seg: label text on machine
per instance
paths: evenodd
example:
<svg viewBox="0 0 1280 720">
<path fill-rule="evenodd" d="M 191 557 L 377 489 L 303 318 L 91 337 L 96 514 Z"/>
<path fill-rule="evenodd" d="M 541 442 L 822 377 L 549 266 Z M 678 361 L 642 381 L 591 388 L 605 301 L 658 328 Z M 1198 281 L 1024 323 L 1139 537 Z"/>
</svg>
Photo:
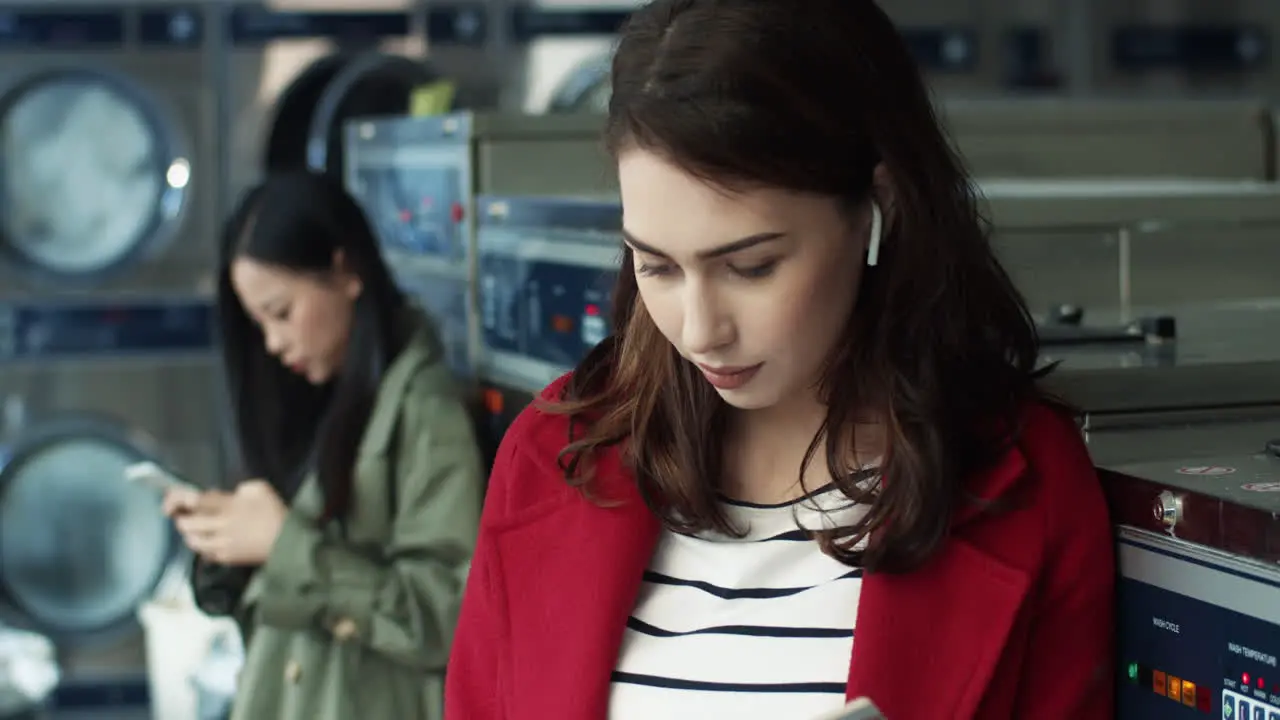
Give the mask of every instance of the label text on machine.
<svg viewBox="0 0 1280 720">
<path fill-rule="evenodd" d="M 1277 660 L 1276 656 L 1265 653 L 1234 643 L 1228 643 L 1228 648 L 1231 653 L 1242 656 L 1253 661 L 1264 663 L 1272 667 L 1277 667 Z"/>
<path fill-rule="evenodd" d="M 1180 634 L 1180 626 L 1177 624 L 1159 617 L 1152 617 L 1153 625 L 1158 628 L 1171 632 L 1175 634 Z"/>
</svg>

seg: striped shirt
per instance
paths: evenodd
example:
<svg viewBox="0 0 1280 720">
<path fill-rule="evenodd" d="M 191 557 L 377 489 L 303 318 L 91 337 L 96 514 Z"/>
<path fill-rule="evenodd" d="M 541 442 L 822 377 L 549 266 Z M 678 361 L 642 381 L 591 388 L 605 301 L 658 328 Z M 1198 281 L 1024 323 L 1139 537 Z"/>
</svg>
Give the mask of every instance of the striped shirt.
<svg viewBox="0 0 1280 720">
<path fill-rule="evenodd" d="M 804 720 L 843 707 L 861 585 L 861 572 L 829 557 L 801 530 L 852 524 L 864 510 L 833 488 L 825 488 L 791 503 L 771 506 L 725 501 L 729 517 L 748 535 L 738 539 L 710 533 L 694 536 L 663 532 L 628 624 L 612 683 L 609 720 L 706 720 L 710 718 L 740 720 Z"/>
</svg>

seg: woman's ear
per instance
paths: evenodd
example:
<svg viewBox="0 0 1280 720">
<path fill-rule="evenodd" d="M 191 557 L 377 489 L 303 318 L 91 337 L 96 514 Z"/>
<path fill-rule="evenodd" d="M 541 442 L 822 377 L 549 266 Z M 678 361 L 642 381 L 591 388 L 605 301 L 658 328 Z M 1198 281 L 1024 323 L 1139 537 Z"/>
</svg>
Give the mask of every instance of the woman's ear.
<svg viewBox="0 0 1280 720">
<path fill-rule="evenodd" d="M 363 288 L 362 281 L 359 275 L 351 269 L 342 250 L 336 249 L 333 256 L 333 276 L 338 287 L 348 299 L 354 301 L 360 296 Z"/>
<path fill-rule="evenodd" d="M 872 190 L 873 196 L 883 215 L 883 223 L 886 233 L 894 224 L 896 220 L 896 184 L 890 172 L 883 162 L 876 164 L 873 173 L 873 183 Z"/>
</svg>

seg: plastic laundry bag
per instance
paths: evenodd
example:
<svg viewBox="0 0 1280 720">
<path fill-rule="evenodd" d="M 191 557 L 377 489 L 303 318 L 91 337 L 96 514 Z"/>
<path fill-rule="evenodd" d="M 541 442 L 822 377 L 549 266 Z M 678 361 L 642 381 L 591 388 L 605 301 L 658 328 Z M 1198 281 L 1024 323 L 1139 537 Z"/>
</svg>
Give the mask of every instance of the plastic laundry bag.
<svg viewBox="0 0 1280 720">
<path fill-rule="evenodd" d="M 153 597 L 139 608 L 139 618 L 145 631 L 153 717 L 157 720 L 226 720 L 234 695 L 236 678 L 244 661 L 244 653 L 237 625 L 231 618 L 208 616 L 196 606 L 186 571 L 189 560 L 174 562 L 161 580 Z"/>
<path fill-rule="evenodd" d="M 7 627 L 0 626 L 0 718 L 21 713 L 43 706 L 58 684 L 60 677 L 55 648 L 50 640 L 40 635 Z"/>
<path fill-rule="evenodd" d="M 207 653 L 190 679 L 197 696 L 197 712 L 199 720 L 226 720 L 229 716 L 235 693 L 238 675 L 245 661 L 244 649 L 236 628 L 227 627 L 212 639 Z"/>
</svg>

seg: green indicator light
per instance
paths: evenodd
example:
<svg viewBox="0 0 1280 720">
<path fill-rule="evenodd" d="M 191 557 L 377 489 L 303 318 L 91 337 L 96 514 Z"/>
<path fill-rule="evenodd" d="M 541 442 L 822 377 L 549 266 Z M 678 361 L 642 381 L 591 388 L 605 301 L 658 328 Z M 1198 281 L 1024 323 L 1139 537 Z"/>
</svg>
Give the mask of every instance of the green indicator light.
<svg viewBox="0 0 1280 720">
<path fill-rule="evenodd" d="M 1128 677 L 1131 682 L 1136 682 L 1138 678 L 1139 672 L 1139 665 L 1136 663 L 1128 663 Z"/>
</svg>

